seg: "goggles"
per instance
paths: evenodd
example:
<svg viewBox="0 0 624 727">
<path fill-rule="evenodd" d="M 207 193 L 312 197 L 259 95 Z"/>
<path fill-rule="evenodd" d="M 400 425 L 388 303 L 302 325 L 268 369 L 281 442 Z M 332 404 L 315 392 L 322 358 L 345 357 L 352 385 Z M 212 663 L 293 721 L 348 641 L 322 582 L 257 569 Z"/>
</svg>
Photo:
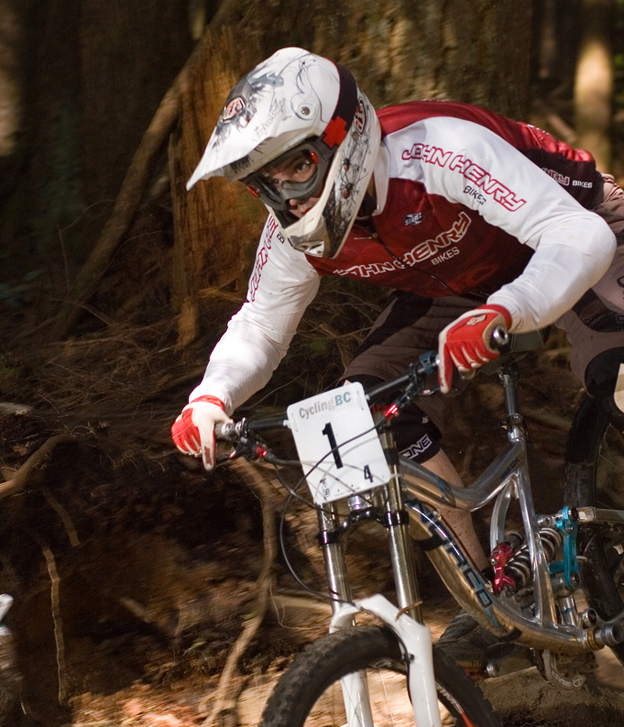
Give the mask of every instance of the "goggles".
<svg viewBox="0 0 624 727">
<path fill-rule="evenodd" d="M 323 183 L 333 154 L 326 158 L 316 149 L 313 142 L 305 142 L 288 151 L 255 172 L 242 179 L 253 195 L 259 197 L 263 203 L 278 212 L 287 212 L 289 208 L 288 201 L 292 199 L 307 199 L 314 196 Z M 307 164 L 312 168 L 309 178 L 299 181 L 295 179 L 279 180 L 275 175 L 281 173 L 295 177 L 305 177 L 306 170 L 298 171 L 299 163 L 297 157 L 301 157 L 301 164 Z"/>
</svg>

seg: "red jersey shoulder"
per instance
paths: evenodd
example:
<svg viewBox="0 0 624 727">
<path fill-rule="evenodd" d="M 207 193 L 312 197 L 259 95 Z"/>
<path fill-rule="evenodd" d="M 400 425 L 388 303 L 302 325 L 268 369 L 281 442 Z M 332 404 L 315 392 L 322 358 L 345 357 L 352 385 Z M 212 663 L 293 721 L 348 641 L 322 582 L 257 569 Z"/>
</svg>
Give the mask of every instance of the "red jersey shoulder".
<svg viewBox="0 0 624 727">
<path fill-rule="evenodd" d="M 410 102 L 384 108 L 377 112 L 384 137 L 407 127 L 417 122 L 438 117 L 462 119 L 480 125 L 496 134 L 521 151 L 541 150 L 576 161 L 592 161 L 592 156 L 586 150 L 574 148 L 556 139 L 547 132 L 529 124 L 511 119 L 502 115 L 475 105 L 450 101 L 429 100 Z"/>
</svg>

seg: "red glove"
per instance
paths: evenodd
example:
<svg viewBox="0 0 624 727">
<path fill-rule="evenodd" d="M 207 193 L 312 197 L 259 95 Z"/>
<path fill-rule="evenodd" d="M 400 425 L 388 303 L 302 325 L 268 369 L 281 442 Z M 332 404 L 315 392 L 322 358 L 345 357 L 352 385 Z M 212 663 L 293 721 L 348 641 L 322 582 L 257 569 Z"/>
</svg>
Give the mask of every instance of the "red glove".
<svg viewBox="0 0 624 727">
<path fill-rule="evenodd" d="M 511 324 L 511 315 L 504 307 L 497 305 L 485 305 L 463 314 L 443 330 L 439 336 L 439 364 L 438 377 L 441 391 L 446 394 L 452 387 L 453 366 L 457 367 L 460 372 L 467 373 L 498 357 L 499 352 L 491 346 L 492 333 L 498 326 L 507 330 Z"/>
<path fill-rule="evenodd" d="M 172 438 L 177 448 L 185 454 L 197 457 L 202 457 L 204 467 L 207 471 L 213 469 L 215 462 L 215 424 L 220 423 L 228 423 L 232 421 L 225 411 L 224 403 L 215 396 L 205 395 L 191 401 L 182 411 L 173 424 L 171 430 Z"/>
</svg>

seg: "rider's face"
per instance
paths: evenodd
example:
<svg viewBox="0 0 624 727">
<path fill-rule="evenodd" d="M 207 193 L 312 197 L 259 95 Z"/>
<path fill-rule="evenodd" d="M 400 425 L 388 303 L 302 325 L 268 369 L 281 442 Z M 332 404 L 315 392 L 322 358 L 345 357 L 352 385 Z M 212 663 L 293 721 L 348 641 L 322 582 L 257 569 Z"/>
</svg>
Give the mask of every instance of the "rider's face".
<svg viewBox="0 0 624 727">
<path fill-rule="evenodd" d="M 279 192 L 284 182 L 305 182 L 312 178 L 316 170 L 317 165 L 311 158 L 309 153 L 304 150 L 276 165 L 267 169 L 262 173 L 263 179 Z M 315 205 L 319 198 L 322 190 L 322 182 L 318 189 L 313 192 L 312 196 L 302 199 L 288 199 L 289 211 L 299 219 Z"/>
</svg>

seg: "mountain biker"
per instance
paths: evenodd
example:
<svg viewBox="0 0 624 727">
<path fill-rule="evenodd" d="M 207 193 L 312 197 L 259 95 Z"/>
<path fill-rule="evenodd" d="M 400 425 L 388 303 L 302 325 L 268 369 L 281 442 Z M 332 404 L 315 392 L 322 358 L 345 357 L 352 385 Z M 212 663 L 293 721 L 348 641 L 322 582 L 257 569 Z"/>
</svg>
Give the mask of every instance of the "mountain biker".
<svg viewBox="0 0 624 727">
<path fill-rule="evenodd" d="M 213 351 L 203 380 L 193 391 L 171 431 L 179 450 L 202 458 L 207 470 L 214 466 L 214 426 L 266 384 L 287 349 L 305 309 L 315 296 L 321 276 L 337 275 L 363 279 L 394 290 L 389 302 L 347 369 L 344 377 L 367 385 L 401 374 L 420 352 L 438 347 L 440 360 L 439 383 L 443 393 L 451 388 L 454 368 L 467 374 L 498 355 L 490 344 L 492 330 L 498 325 L 515 334 L 555 324 L 565 330 L 572 344 L 572 367 L 588 390 L 624 421 L 624 377 L 619 376 L 624 350 L 624 193 L 611 176 L 599 173 L 589 152 L 572 148 L 539 129 L 472 105 L 443 101 L 417 101 L 375 110 L 347 69 L 302 49 L 285 47 L 257 66 L 233 88 L 203 155 L 187 186 L 217 175 L 242 182 L 268 207 L 269 214 L 260 241 L 246 301 Z M 460 479 L 441 448 L 436 413 L 413 408 L 396 434 L 399 449 L 455 484 Z M 466 513 L 453 513 L 449 519 L 480 568 L 487 564 Z"/>
</svg>

